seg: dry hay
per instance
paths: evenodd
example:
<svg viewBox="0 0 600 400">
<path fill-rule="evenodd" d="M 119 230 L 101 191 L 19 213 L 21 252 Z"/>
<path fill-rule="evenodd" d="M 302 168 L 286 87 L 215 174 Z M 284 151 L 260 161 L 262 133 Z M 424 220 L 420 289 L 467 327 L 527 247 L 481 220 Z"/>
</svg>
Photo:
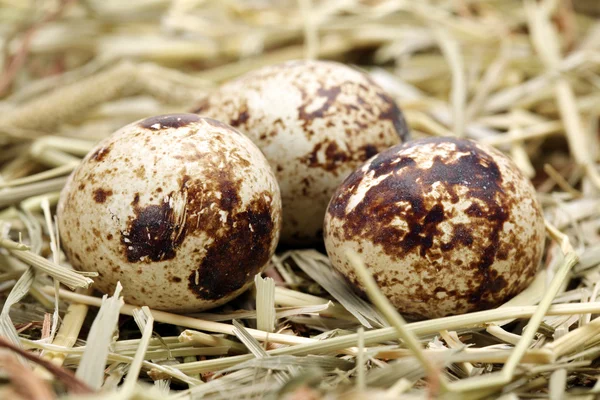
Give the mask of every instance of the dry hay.
<svg viewBox="0 0 600 400">
<path fill-rule="evenodd" d="M 565 392 L 591 400 L 599 393 L 600 303 L 596 302 L 600 286 L 600 177 L 597 166 L 600 101 L 600 8 L 596 0 L 472 0 L 404 1 L 384 0 L 274 1 L 58 0 L 41 2 L 1 0 L 0 7 L 0 296 L 3 306 L 0 316 L 0 397 L 32 399 L 79 398 L 95 391 L 94 398 L 289 398 L 418 398 L 441 397 L 474 398 L 562 397 Z M 369 291 L 373 305 L 357 297 L 333 276 L 326 257 L 316 250 L 291 250 L 276 254 L 265 276 L 256 278 L 256 289 L 225 306 L 206 313 L 184 316 L 123 305 L 117 294 L 103 300 L 88 289 L 94 277 L 71 270 L 59 249 L 52 210 L 67 175 L 96 142 L 128 122 L 152 115 L 187 109 L 217 84 L 260 66 L 300 57 L 332 59 L 362 66 L 398 100 L 416 137 L 458 135 L 489 143 L 508 153 L 535 185 L 544 208 L 549 238 L 541 271 L 531 287 L 498 309 L 407 324 L 387 303 L 373 285 Z M 366 281 L 370 279 L 358 257 L 353 262 Z"/>
</svg>

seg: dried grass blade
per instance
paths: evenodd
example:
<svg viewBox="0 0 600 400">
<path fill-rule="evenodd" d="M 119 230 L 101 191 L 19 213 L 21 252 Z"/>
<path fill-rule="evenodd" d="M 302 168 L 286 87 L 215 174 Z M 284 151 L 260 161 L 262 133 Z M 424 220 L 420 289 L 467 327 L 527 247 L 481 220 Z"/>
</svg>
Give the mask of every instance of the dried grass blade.
<svg viewBox="0 0 600 400">
<path fill-rule="evenodd" d="M 266 373 L 257 374 L 256 370 L 246 369 L 231 373 L 218 379 L 215 379 L 203 385 L 196 386 L 190 389 L 190 394 L 188 399 L 198 400 L 202 399 L 223 400 L 234 398 L 269 398 L 265 392 L 278 388 L 269 387 L 269 381 L 265 381 L 268 377 Z"/>
<path fill-rule="evenodd" d="M 21 347 L 19 337 L 14 325 L 10 317 L 10 310 L 12 306 L 18 303 L 21 299 L 27 295 L 34 282 L 33 268 L 28 268 L 21 276 L 5 300 L 0 317 L 0 337 L 3 337 L 15 346 Z M 22 358 L 18 359 L 25 365 L 26 364 Z"/>
<path fill-rule="evenodd" d="M 113 341 L 113 335 L 117 325 L 120 309 L 124 303 L 123 298 L 119 296 L 123 287 L 118 282 L 112 297 L 104 296 L 98 313 L 91 327 L 87 340 L 88 343 L 93 343 L 93 346 L 86 347 L 77 371 L 76 376 L 81 379 L 93 388 L 98 389 L 101 387 L 104 375 L 104 369 L 108 355 L 110 345 Z"/>
<path fill-rule="evenodd" d="M 275 283 L 273 279 L 269 278 L 262 278 L 258 273 L 255 277 L 256 295 L 256 306 L 257 328 L 260 330 L 270 333 L 274 331 L 276 319 L 274 299 L 275 299 Z"/>
<path fill-rule="evenodd" d="M 485 103 L 485 99 L 498 83 L 498 77 L 501 76 L 507 65 L 509 56 L 509 51 L 510 46 L 508 41 L 503 41 L 499 53 L 495 59 L 490 63 L 476 89 L 474 94 L 465 111 L 465 117 L 467 121 L 472 121 L 477 115 Z"/>
<path fill-rule="evenodd" d="M 291 307 L 316 306 L 321 306 L 326 305 L 327 307 L 321 314 L 321 315 L 351 322 L 357 322 L 356 318 L 339 303 L 335 303 L 327 299 L 279 286 L 275 288 L 275 303 L 279 305 Z"/>
<path fill-rule="evenodd" d="M 42 272 L 46 273 L 55 279 L 59 282 L 72 289 L 80 288 L 86 288 L 93 283 L 93 280 L 80 274 L 75 271 L 66 268 L 49 261 L 42 257 L 28 250 L 17 250 L 16 247 L 9 247 L 8 249 L 11 255 Z M 18 244 L 8 239 L 4 239 L 0 245 L 4 246 L 5 244 L 17 246 Z"/>
<path fill-rule="evenodd" d="M 52 344 L 60 347 L 70 348 L 75 344 L 88 311 L 88 306 L 80 304 L 70 304 L 64 317 L 61 325 Z M 49 360 L 54 364 L 59 366 L 62 365 L 66 357 L 66 352 L 56 351 L 50 351 L 44 353 L 43 357 Z M 84 293 L 89 295 L 89 290 Z"/>
<path fill-rule="evenodd" d="M 163 399 L 169 396 L 170 390 L 170 380 L 165 379 L 162 379 L 154 381 L 154 384 L 160 395 L 160 398 Z"/>
<path fill-rule="evenodd" d="M 79 163 L 80 162 L 70 163 L 63 165 L 38 173 L 30 175 L 26 177 L 11 180 L 4 182 L 0 182 L 0 189 L 34 183 L 38 182 L 42 182 L 51 178 L 59 177 L 67 174 L 74 170 Z"/>
<path fill-rule="evenodd" d="M 323 370 L 329 371 L 337 369 L 345 371 L 349 371 L 356 365 L 352 362 L 338 357 L 310 355 L 302 357 L 287 355 L 282 355 L 278 356 L 272 356 L 260 359 L 256 358 L 238 364 L 226 369 L 222 372 L 226 372 L 250 368 L 254 368 L 258 367 L 267 369 L 288 370 L 289 367 L 297 367 L 306 368 L 317 367 Z"/>
<path fill-rule="evenodd" d="M 600 316 L 589 323 L 574 330 L 569 332 L 555 341 L 544 346 L 544 348 L 552 352 L 557 357 L 559 357 L 568 354 L 577 349 L 593 338 L 597 336 L 600 329 Z"/>
<path fill-rule="evenodd" d="M 20 106 L 13 111 L 4 115 L 0 120 L 0 126 L 16 127 L 33 130 L 38 130 L 40 136 L 62 122 L 67 121 L 82 114 L 83 112 L 120 95 L 135 93 L 140 88 L 135 79 L 136 66 L 130 62 L 121 62 L 96 75 L 85 78 L 77 82 L 56 89 Z M 104 88 L 100 91 L 96 88 Z"/>
<path fill-rule="evenodd" d="M 224 312 L 220 313 L 199 313 L 189 314 L 189 316 L 205 320 L 221 322 L 226 321 L 230 321 L 234 319 L 257 319 L 257 310 L 239 310 L 228 313 Z M 275 309 L 275 318 L 278 319 L 304 314 L 320 314 L 325 312 L 333 303 L 329 302 L 327 303 L 311 306 L 280 307 Z M 2 281 L 2 277 L 0 274 L 0 281 Z"/>
<path fill-rule="evenodd" d="M 358 341 L 357 345 L 358 349 L 358 352 L 356 360 L 357 376 L 356 383 L 356 387 L 359 392 L 363 392 L 366 388 L 365 374 L 366 372 L 365 357 L 364 331 L 364 327 L 359 327 L 357 333 L 358 337 Z"/>
<path fill-rule="evenodd" d="M 138 349 L 133 359 L 121 390 L 120 396 L 127 398 L 132 395 L 142 367 L 143 360 L 149 344 L 152 334 L 154 319 L 148 307 L 144 306 L 141 310 L 134 310 L 134 317 L 135 321 L 142 333 L 142 337 L 140 341 Z"/>
<path fill-rule="evenodd" d="M 0 207 L 5 207 L 19 202 L 34 196 L 44 195 L 50 192 L 59 191 L 63 188 L 67 180 L 66 176 L 27 184 L 17 187 L 13 187 L 5 188 L 0 190 Z"/>
<path fill-rule="evenodd" d="M 318 54 L 319 41 L 318 28 L 316 25 L 316 19 L 313 15 L 313 7 L 312 0 L 298 0 L 302 12 L 304 31 L 305 59 L 312 60 L 316 58 Z"/>
<path fill-rule="evenodd" d="M 385 321 L 373 306 L 358 296 L 352 290 L 334 269 L 330 266 L 329 261 L 326 257 L 314 250 L 293 251 L 290 256 L 303 271 L 319 284 L 328 292 L 365 327 L 370 329 L 374 326 L 381 327 L 386 325 Z"/>
<path fill-rule="evenodd" d="M 560 400 L 564 398 L 567 380 L 567 369 L 561 368 L 556 370 L 552 373 L 550 377 L 549 388 L 549 400 Z"/>
<path fill-rule="evenodd" d="M 233 319 L 234 333 L 238 338 L 248 349 L 256 358 L 263 358 L 270 357 L 269 355 L 260 345 L 246 330 L 240 323 Z M 275 371 L 274 376 L 281 386 L 290 378 L 285 372 L 279 371 Z M 291 369 L 292 367 L 287 368 Z"/>
<path fill-rule="evenodd" d="M 432 31 L 451 69 L 452 81 L 452 87 L 450 95 L 452 108 L 453 120 L 453 131 L 455 136 L 460 137 L 465 136 L 465 106 L 467 94 L 464 65 L 460 49 L 459 43 L 449 35 L 449 32 L 437 26 L 431 25 Z"/>
<path fill-rule="evenodd" d="M 55 265 L 59 265 L 60 261 L 59 239 L 58 232 L 55 232 L 52 220 L 49 202 L 47 198 L 43 198 L 41 205 L 50 239 L 50 245 L 53 261 Z M 52 324 L 49 339 L 49 343 L 54 339 L 59 322 L 59 294 L 58 290 L 60 287 L 60 283 L 56 280 L 54 280 L 54 287 L 56 291 L 54 298 L 54 310 L 52 320 Z"/>
<path fill-rule="evenodd" d="M 243 344 L 219 337 L 188 329 L 186 329 L 179 335 L 178 340 L 183 343 L 188 343 L 192 345 L 214 346 L 213 347 L 223 346 L 230 347 L 231 353 L 238 354 L 242 354 L 247 353 L 247 348 Z"/>
</svg>

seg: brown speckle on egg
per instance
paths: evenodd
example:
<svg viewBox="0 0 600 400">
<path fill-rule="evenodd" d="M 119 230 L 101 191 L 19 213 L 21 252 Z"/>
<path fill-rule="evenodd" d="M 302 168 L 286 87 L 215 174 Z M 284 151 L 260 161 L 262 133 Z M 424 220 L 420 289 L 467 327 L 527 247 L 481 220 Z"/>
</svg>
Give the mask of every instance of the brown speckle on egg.
<svg viewBox="0 0 600 400">
<path fill-rule="evenodd" d="M 246 137 L 225 124 L 191 114 L 176 114 L 149 118 L 126 126 L 105 140 L 87 156 L 71 176 L 61 195 L 58 207 L 58 220 L 65 252 L 75 268 L 87 271 L 97 271 L 101 274 L 94 286 L 105 293 L 112 293 L 118 280 L 122 283 L 124 299 L 132 304 L 173 311 L 195 311 L 218 306 L 239 295 L 252 283 L 254 275 L 261 272 L 275 251 L 281 226 L 281 203 L 278 185 L 267 161 L 257 147 Z M 92 175 L 101 176 L 102 187 L 79 184 L 89 180 Z M 105 173 L 110 170 L 117 171 L 114 175 Z M 153 148 L 162 151 L 158 157 Z M 85 227 L 93 227 L 92 234 Z"/>
<path fill-rule="evenodd" d="M 107 147 L 98 147 L 92 154 L 90 158 L 91 160 L 98 161 L 98 162 L 102 161 L 107 154 L 109 154 L 110 150 L 110 146 L 105 146 Z"/>
<path fill-rule="evenodd" d="M 336 187 L 360 164 L 375 154 L 408 138 L 408 130 L 402 114 L 394 100 L 365 74 L 342 64 L 320 61 L 291 61 L 282 64 L 260 68 L 224 85 L 198 104 L 194 112 L 223 121 L 240 129 L 262 150 L 276 174 L 281 190 L 284 216 L 281 241 L 291 244 L 311 244 L 321 241 L 321 227 L 327 204 Z"/>
<path fill-rule="evenodd" d="M 360 252 L 382 290 L 400 311 L 412 317 L 438 317 L 495 307 L 523 290 L 535 275 L 541 258 L 544 240 L 544 221 L 532 185 L 525 179 L 511 161 L 493 148 L 467 140 L 447 138 L 433 138 L 413 141 L 392 148 L 371 159 L 347 178 L 332 198 L 325 220 L 325 238 L 327 251 L 334 265 L 357 287 L 359 283 L 343 251 L 348 247 Z"/>
<path fill-rule="evenodd" d="M 106 201 L 107 197 L 112 195 L 113 194 L 112 190 L 105 190 L 101 188 L 94 190 L 93 194 L 94 198 L 94 200 L 98 203 L 103 203 Z M 85 189 L 85 185 L 80 185 L 78 189 L 83 190 L 84 187 Z"/>
</svg>

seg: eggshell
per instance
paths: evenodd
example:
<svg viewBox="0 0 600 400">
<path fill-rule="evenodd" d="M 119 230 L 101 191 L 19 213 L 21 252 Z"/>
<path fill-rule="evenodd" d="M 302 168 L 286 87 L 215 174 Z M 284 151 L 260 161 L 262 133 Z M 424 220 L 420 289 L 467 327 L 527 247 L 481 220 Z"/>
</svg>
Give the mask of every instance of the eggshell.
<svg viewBox="0 0 600 400">
<path fill-rule="evenodd" d="M 523 290 L 530 282 L 538 269 L 544 245 L 544 222 L 533 186 L 507 157 L 493 148 L 468 140 L 445 138 L 431 138 L 409 142 L 392 148 L 372 158 L 348 177 L 332 197 L 324 223 L 326 248 L 333 265 L 359 290 L 363 290 L 346 256 L 346 249 L 352 249 L 362 256 L 382 291 L 399 311 L 411 318 L 438 317 L 496 307 Z"/>
<path fill-rule="evenodd" d="M 199 104 L 194 112 L 224 121 L 244 132 L 263 152 L 273 168 L 281 188 L 283 211 L 282 242 L 295 245 L 308 245 L 322 241 L 322 223 L 328 203 L 333 193 L 342 180 L 364 161 L 379 152 L 408 138 L 408 130 L 402 114 L 392 98 L 365 74 L 342 64 L 320 61 L 291 61 L 282 64 L 261 68 L 224 85 Z"/>
<path fill-rule="evenodd" d="M 221 122 L 191 114 L 174 114 L 149 118 L 126 126 L 103 141 L 89 153 L 71 176 L 61 194 L 58 209 L 58 219 L 63 249 L 75 269 L 98 272 L 94 287 L 106 293 L 112 293 L 118 280 L 122 283 L 124 300 L 128 303 L 164 310 L 183 311 L 196 311 L 221 305 L 243 292 L 268 262 L 276 247 L 281 225 L 281 205 L 278 185 L 268 163 L 260 151 L 247 137 Z"/>
</svg>

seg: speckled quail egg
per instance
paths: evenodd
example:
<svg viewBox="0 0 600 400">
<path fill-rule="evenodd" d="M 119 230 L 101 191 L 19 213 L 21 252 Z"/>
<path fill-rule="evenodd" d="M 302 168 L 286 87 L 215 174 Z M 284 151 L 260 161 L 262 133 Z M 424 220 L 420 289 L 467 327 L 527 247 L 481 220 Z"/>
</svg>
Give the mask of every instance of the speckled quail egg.
<svg viewBox="0 0 600 400">
<path fill-rule="evenodd" d="M 189 312 L 218 306 L 241 294 L 252 282 L 254 276 L 266 266 L 276 247 L 281 227 L 281 199 L 276 179 L 267 161 L 258 148 L 245 136 L 231 127 L 218 121 L 193 114 L 173 114 L 148 118 L 126 126 L 103 141 L 89 153 L 70 177 L 61 194 L 58 209 L 58 219 L 63 249 L 75 269 L 99 272 L 94 287 L 106 293 L 112 293 L 118 281 L 122 282 L 124 301 L 136 305 L 147 305 L 156 309 Z"/>
<path fill-rule="evenodd" d="M 346 179 L 331 199 L 324 222 L 326 250 L 333 264 L 359 292 L 363 290 L 346 256 L 347 248 L 356 251 L 363 259 L 383 292 L 400 312 L 411 318 L 432 318 L 492 308 L 498 306 L 523 290 L 535 275 L 542 256 L 544 241 L 544 221 L 534 188 L 507 157 L 491 147 L 465 139 L 441 138 L 427 138 L 395 146 L 370 159 Z"/>
<path fill-rule="evenodd" d="M 344 178 L 363 162 L 379 152 L 408 139 L 408 129 L 401 112 L 392 98 L 365 74 L 355 69 L 338 63 L 319 61 L 291 61 L 253 71 L 224 85 L 205 99 L 194 109 L 196 113 L 223 121 L 241 130 L 257 144 L 271 164 L 280 185 L 283 208 L 282 242 L 294 245 L 306 245 L 322 242 L 322 223 L 328 203 L 334 191 Z"/>
</svg>

